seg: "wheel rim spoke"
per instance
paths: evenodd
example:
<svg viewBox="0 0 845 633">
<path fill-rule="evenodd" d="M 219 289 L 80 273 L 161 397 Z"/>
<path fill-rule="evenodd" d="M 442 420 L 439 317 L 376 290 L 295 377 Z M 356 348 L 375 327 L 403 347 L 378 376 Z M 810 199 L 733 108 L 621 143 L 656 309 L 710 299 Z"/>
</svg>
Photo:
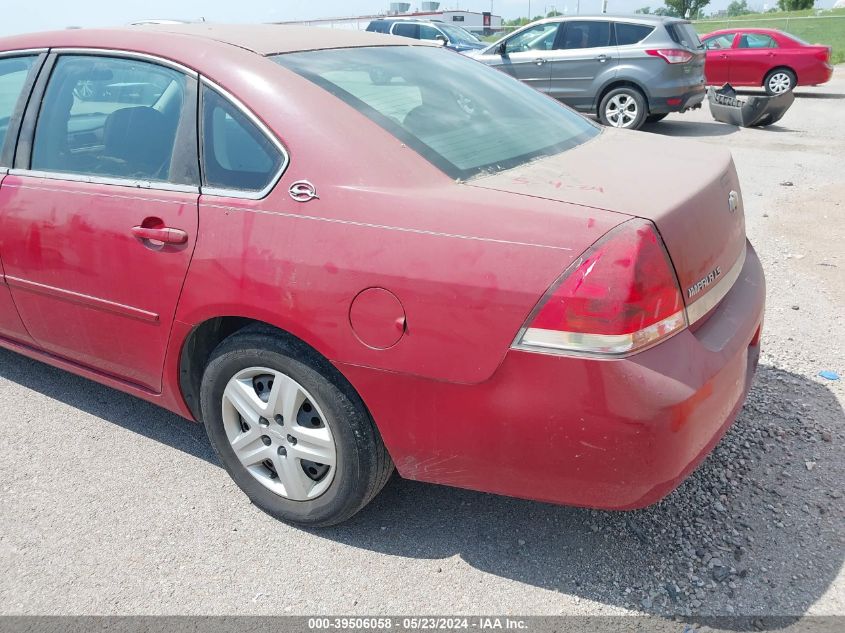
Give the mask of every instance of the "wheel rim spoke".
<svg viewBox="0 0 845 633">
<path fill-rule="evenodd" d="M 251 384 L 249 384 L 242 380 L 233 380 L 229 382 L 224 391 L 224 399 L 228 401 L 237 411 L 247 424 L 251 426 L 257 425 L 261 415 L 262 403 L 257 397 Z"/>
<path fill-rule="evenodd" d="M 300 408 L 307 398 L 306 394 L 299 384 L 295 381 L 286 376 L 280 374 L 277 379 L 273 387 L 279 386 L 279 392 L 276 411 L 281 414 L 286 425 L 292 425 L 296 424 L 296 417 Z"/>
<path fill-rule="evenodd" d="M 239 442 L 236 449 L 234 442 L 232 446 L 238 458 L 244 466 L 249 467 L 263 462 L 267 459 L 271 457 L 267 447 L 256 436 L 256 440 L 250 441 Z"/>
<path fill-rule="evenodd" d="M 277 470 L 279 480 L 285 491 L 286 496 L 293 499 L 304 499 L 308 497 L 309 490 L 314 486 L 314 482 L 309 479 L 303 470 L 300 462 L 289 454 L 287 457 L 276 456 L 274 459 L 274 464 Z"/>
<path fill-rule="evenodd" d="M 288 449 L 289 453 L 297 458 L 331 466 L 335 464 L 336 456 L 334 444 L 326 428 L 310 429 L 300 427 L 291 430 L 291 434 L 297 439 L 297 443 Z"/>
</svg>

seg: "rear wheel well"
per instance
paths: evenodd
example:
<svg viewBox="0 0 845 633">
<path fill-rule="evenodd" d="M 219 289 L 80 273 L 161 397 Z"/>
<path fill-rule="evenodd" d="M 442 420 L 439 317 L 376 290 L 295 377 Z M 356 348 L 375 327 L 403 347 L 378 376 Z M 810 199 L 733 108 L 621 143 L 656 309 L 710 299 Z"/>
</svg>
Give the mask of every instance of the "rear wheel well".
<svg viewBox="0 0 845 633">
<path fill-rule="evenodd" d="M 599 94 L 594 107 L 596 113 L 598 113 L 600 107 L 603 99 L 609 92 L 617 88 L 627 87 L 632 88 L 641 93 L 648 107 L 649 104 L 647 95 L 645 91 L 641 86 L 634 82 L 626 80 L 620 80 L 612 82 L 603 88 Z"/>
<path fill-rule="evenodd" d="M 225 316 L 210 319 L 198 325 L 189 334 L 182 347 L 179 369 L 179 383 L 181 394 L 196 421 L 201 421 L 200 400 L 200 393 L 203 374 L 212 352 L 221 342 L 242 329 L 249 327 L 259 328 L 300 341 L 287 332 L 265 322 L 245 317 Z"/>
<path fill-rule="evenodd" d="M 788 66 L 782 65 L 770 69 L 765 73 L 760 85 L 765 87 L 768 77 L 773 73 L 779 71 L 788 71 L 795 77 L 797 86 L 798 80 L 798 76 L 796 71 L 792 68 Z"/>
</svg>

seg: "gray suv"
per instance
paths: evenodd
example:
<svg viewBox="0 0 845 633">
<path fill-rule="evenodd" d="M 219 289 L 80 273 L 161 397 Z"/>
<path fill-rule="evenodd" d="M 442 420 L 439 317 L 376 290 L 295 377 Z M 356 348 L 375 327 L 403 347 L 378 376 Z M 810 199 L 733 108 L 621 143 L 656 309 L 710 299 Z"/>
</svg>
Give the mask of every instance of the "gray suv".
<svg viewBox="0 0 845 633">
<path fill-rule="evenodd" d="M 580 111 L 597 115 L 603 124 L 616 127 L 636 129 L 646 122 L 656 122 L 671 112 L 681 112 L 700 106 L 705 96 L 705 51 L 692 25 L 686 20 L 645 15 L 629 16 L 598 15 L 554 18 L 538 21 L 523 27 L 481 51 L 470 53 L 472 57 L 508 73 L 541 91 Z"/>
</svg>

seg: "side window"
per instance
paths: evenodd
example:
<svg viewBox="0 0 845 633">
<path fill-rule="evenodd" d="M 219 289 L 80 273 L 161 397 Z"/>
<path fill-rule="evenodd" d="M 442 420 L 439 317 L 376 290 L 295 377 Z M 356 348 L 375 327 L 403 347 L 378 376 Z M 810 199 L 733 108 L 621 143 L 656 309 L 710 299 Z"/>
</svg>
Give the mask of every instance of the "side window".
<svg viewBox="0 0 845 633">
<path fill-rule="evenodd" d="M 393 31 L 394 35 L 418 39 L 420 38 L 420 32 L 419 25 L 403 22 L 398 22 L 394 24 Z"/>
<path fill-rule="evenodd" d="M 186 77 L 177 71 L 151 63 L 129 59 L 91 56 L 61 56 L 58 61 L 49 80 L 37 121 L 31 161 L 32 170 L 167 182 L 185 97 Z"/>
<path fill-rule="evenodd" d="M 443 35 L 439 30 L 429 25 L 419 25 L 420 33 L 419 37 L 423 40 L 435 40 L 438 35 Z"/>
<path fill-rule="evenodd" d="M 615 23 L 616 38 L 616 42 L 618 46 L 627 45 L 632 45 L 640 42 L 648 36 L 655 28 L 643 25 L 622 23 Z"/>
<path fill-rule="evenodd" d="M 30 56 L 26 57 L 20 57 L 0 58 L 0 153 L 3 148 L 11 118 L 14 113 L 20 95 L 35 61 L 36 57 Z"/>
<path fill-rule="evenodd" d="M 771 37 L 764 34 L 749 33 L 740 35 L 739 48 L 750 48 L 754 49 L 765 48 L 777 48 L 777 42 Z"/>
<path fill-rule="evenodd" d="M 553 48 L 555 38 L 559 27 L 559 23 L 544 23 L 525 30 L 506 41 L 506 51 L 509 53 L 515 53 L 527 51 L 545 51 Z"/>
<path fill-rule="evenodd" d="M 279 174 L 284 160 L 283 154 L 243 112 L 214 90 L 204 86 L 202 93 L 203 104 L 202 121 L 202 163 L 203 185 L 209 188 L 250 192 L 260 192 L 272 184 Z"/>
<path fill-rule="evenodd" d="M 705 43 L 707 50 L 714 50 L 731 49 L 735 35 L 732 33 L 730 34 L 724 34 L 708 39 Z"/>
<path fill-rule="evenodd" d="M 563 49 L 579 49 L 603 47 L 609 45 L 610 39 L 610 23 L 602 21 L 572 21 L 567 23 L 562 43 L 559 47 Z"/>
</svg>

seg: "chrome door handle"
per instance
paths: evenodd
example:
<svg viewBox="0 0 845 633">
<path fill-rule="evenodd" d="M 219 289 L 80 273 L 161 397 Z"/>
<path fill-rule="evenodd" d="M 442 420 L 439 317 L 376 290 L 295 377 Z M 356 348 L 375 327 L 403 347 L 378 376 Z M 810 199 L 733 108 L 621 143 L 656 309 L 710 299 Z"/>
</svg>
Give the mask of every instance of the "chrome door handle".
<svg viewBox="0 0 845 633">
<path fill-rule="evenodd" d="M 602 63 L 606 62 L 608 60 L 608 56 L 604 54 L 601 54 L 594 58 Z"/>
<path fill-rule="evenodd" d="M 541 66 L 546 63 L 547 60 L 543 58 L 538 58 L 534 60 L 534 63 L 539 66 Z"/>
</svg>

